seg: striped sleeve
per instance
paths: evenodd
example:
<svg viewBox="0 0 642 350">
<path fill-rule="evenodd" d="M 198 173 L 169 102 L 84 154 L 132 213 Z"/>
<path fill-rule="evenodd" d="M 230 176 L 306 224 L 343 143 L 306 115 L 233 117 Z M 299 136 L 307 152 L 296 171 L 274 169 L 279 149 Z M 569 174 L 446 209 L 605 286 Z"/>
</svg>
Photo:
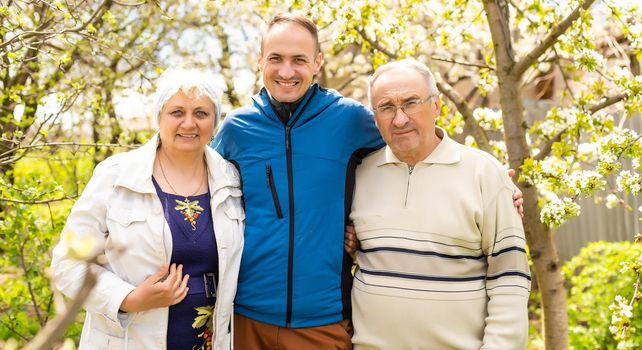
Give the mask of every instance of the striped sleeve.
<svg viewBox="0 0 642 350">
<path fill-rule="evenodd" d="M 482 237 L 484 252 L 487 257 L 486 289 L 489 298 L 488 305 L 488 311 L 482 349 L 525 349 L 527 344 L 528 324 L 528 312 L 527 305 L 531 280 L 526 251 L 526 245 L 523 227 L 520 217 L 513 205 L 512 195 L 513 189 L 506 184 L 485 206 L 482 230 Z"/>
</svg>

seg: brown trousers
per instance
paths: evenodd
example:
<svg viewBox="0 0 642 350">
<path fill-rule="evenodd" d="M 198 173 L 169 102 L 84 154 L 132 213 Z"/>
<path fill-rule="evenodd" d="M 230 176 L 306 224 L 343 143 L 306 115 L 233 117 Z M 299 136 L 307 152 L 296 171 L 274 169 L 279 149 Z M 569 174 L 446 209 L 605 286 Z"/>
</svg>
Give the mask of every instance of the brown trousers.
<svg viewBox="0 0 642 350">
<path fill-rule="evenodd" d="M 289 328 L 281 327 L 257 321 L 235 313 L 234 316 L 234 346 L 235 350 L 351 350 L 352 346 L 351 342 L 352 330 L 349 320 L 344 320 L 340 322 L 323 326 L 304 328 Z"/>
</svg>

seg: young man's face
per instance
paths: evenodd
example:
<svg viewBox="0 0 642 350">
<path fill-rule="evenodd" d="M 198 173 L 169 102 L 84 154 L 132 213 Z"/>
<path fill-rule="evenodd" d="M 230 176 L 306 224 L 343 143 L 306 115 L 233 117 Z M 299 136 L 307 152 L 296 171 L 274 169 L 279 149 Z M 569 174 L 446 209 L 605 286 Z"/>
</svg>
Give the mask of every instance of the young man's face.
<svg viewBox="0 0 642 350">
<path fill-rule="evenodd" d="M 322 54 L 317 51 L 314 37 L 302 26 L 295 23 L 284 22 L 276 24 L 271 28 L 263 39 L 261 54 L 259 58 L 259 63 L 262 73 L 263 82 L 270 95 L 279 102 L 287 103 L 297 101 L 305 94 L 313 80 L 314 75 L 318 73 L 322 62 Z"/>
</svg>

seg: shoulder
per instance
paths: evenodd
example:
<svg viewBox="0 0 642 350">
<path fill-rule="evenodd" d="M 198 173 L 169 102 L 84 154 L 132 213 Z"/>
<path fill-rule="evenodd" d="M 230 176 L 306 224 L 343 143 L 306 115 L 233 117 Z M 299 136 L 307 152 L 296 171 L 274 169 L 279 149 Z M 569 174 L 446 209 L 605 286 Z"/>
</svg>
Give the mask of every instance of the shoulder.
<svg viewBox="0 0 642 350">
<path fill-rule="evenodd" d="M 386 147 L 383 147 L 371 153 L 364 157 L 361 163 L 357 168 L 357 173 L 362 176 L 368 173 L 376 172 L 380 164 L 385 158 L 385 151 Z"/>
<path fill-rule="evenodd" d="M 217 177 L 230 185 L 236 187 L 240 187 L 240 176 L 238 171 L 235 165 L 231 162 L 225 159 L 215 150 L 207 146 L 205 152 L 206 152 L 207 164 L 208 168 L 214 173 L 220 175 Z"/>
<path fill-rule="evenodd" d="M 262 115 L 261 110 L 254 105 L 250 104 L 230 111 L 222 121 L 221 128 L 228 127 L 233 127 L 238 126 L 243 123 L 248 119 L 255 118 Z"/>
<path fill-rule="evenodd" d="M 348 110 L 357 113 L 361 113 L 366 115 L 371 114 L 370 110 L 365 106 L 361 103 L 354 99 L 344 96 L 336 90 L 332 89 L 319 87 L 318 91 L 315 95 L 315 99 L 319 101 L 331 101 L 336 108 L 340 108 Z"/>
<path fill-rule="evenodd" d="M 486 182 L 490 182 L 498 186 L 507 186 L 511 188 L 514 186 L 507 174 L 507 168 L 503 165 L 500 162 L 496 157 L 484 151 L 457 143 L 461 150 L 462 158 L 462 162 L 467 163 L 473 167 L 480 178 Z"/>
<path fill-rule="evenodd" d="M 140 148 L 118 153 L 110 156 L 97 164 L 94 170 L 94 174 L 101 173 L 117 173 L 125 167 L 127 163 L 141 156 Z"/>
</svg>

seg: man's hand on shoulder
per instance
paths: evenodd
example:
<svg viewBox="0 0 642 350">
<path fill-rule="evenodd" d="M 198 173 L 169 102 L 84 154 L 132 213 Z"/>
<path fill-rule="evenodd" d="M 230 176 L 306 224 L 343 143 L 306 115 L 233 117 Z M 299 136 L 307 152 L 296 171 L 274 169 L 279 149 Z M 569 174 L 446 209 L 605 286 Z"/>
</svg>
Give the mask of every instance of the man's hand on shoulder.
<svg viewBox="0 0 642 350">
<path fill-rule="evenodd" d="M 518 212 L 522 218 L 524 217 L 523 198 L 523 194 L 519 188 L 514 184 L 513 201 L 514 206 L 517 208 Z M 508 169 L 508 176 L 512 178 L 515 174 L 516 173 L 514 169 Z"/>
</svg>

